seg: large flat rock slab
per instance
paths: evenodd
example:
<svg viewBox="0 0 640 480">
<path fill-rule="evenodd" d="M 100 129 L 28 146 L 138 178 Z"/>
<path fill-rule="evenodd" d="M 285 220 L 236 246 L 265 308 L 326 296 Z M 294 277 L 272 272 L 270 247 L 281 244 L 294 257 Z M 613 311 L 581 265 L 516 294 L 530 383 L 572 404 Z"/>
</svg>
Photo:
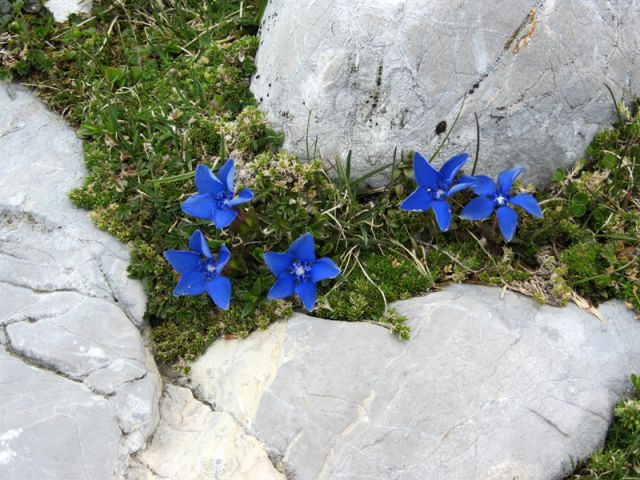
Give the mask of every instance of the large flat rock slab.
<svg viewBox="0 0 640 480">
<path fill-rule="evenodd" d="M 0 84 L 0 192 L 0 366 L 0 477 L 19 480 L 62 479 L 103 479 L 124 478 L 130 454 L 140 449 L 157 424 L 161 379 L 145 345 L 141 329 L 146 300 L 141 284 L 127 277 L 128 249 L 107 234 L 96 229 L 86 212 L 73 206 L 66 196 L 69 190 L 80 185 L 85 174 L 81 143 L 70 128 L 29 92 L 11 85 Z"/>
<path fill-rule="evenodd" d="M 407 342 L 398 340 L 376 325 L 322 320 L 300 314 L 241 340 L 217 341 L 193 366 L 188 385 L 217 409 L 232 414 L 252 435 L 259 439 L 290 477 L 298 480 L 333 479 L 551 479 L 560 478 L 571 470 L 572 462 L 587 456 L 603 444 L 616 402 L 626 389 L 629 375 L 640 370 L 640 322 L 621 302 L 611 301 L 599 307 L 604 322 L 574 306 L 559 308 L 538 305 L 530 299 L 495 288 L 465 285 L 448 287 L 440 292 L 395 304 L 397 310 L 409 318 L 413 337 Z"/>
<path fill-rule="evenodd" d="M 329 160 L 338 155 L 344 160 L 351 149 L 355 176 L 392 162 L 395 148 L 432 154 L 443 137 L 445 123 L 450 128 L 466 94 L 465 107 L 456 131 L 437 162 L 442 162 L 452 153 L 475 152 L 476 128 L 473 114 L 478 113 L 481 130 L 480 171 L 490 174 L 514 165 L 525 165 L 524 182 L 548 183 L 555 168 L 568 166 L 582 157 L 595 132 L 609 126 L 616 113 L 603 82 L 608 82 L 619 97 L 624 95 L 631 99 L 640 89 L 640 7 L 636 0 L 599 0 L 547 1 L 518 0 L 449 2 L 437 0 L 338 0 L 327 2 L 312 0 L 269 0 L 261 29 L 261 42 L 257 56 L 257 72 L 251 86 L 269 120 L 285 132 L 285 148 L 305 158 L 317 137 L 319 151 Z"/>
</svg>

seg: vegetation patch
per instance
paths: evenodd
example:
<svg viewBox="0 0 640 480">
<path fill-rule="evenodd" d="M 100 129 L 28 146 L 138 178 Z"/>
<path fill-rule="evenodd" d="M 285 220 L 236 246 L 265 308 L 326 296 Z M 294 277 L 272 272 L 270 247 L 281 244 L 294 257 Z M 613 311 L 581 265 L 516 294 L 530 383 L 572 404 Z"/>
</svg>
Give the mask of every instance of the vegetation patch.
<svg viewBox="0 0 640 480">
<path fill-rule="evenodd" d="M 510 288 L 556 306 L 573 300 L 585 309 L 614 296 L 639 309 L 638 266 L 640 227 L 640 119 L 637 102 L 628 108 L 617 102 L 618 122 L 594 138 L 586 159 L 568 171 L 557 170 L 553 184 L 544 193 L 518 184 L 515 188 L 535 193 L 543 208 L 543 220 L 523 216 L 514 240 L 505 245 L 494 220 L 474 223 L 455 218 L 448 232 L 440 233 L 432 214 L 404 213 L 398 206 L 415 189 L 410 152 L 389 159 L 392 180 L 384 189 L 365 189 L 366 179 L 351 179 L 348 159 L 321 159 L 310 145 L 308 158 L 299 159 L 279 150 L 283 138 L 267 124 L 249 90 L 257 44 L 256 29 L 265 1 L 220 1 L 214 2 L 134 0 L 113 1 L 97 0 L 90 17 L 75 17 L 59 26 L 36 3 L 13 2 L 9 9 L 0 1 L 0 76 L 27 84 L 82 134 L 89 175 L 84 185 L 69 195 L 77 205 L 90 210 L 96 224 L 132 247 L 131 275 L 142 280 L 149 296 L 147 318 L 152 326 L 157 361 L 175 365 L 194 358 L 219 336 L 243 336 L 293 312 L 300 304 L 268 301 L 265 297 L 274 280 L 261 258 L 265 251 L 284 252 L 292 241 L 308 231 L 315 237 L 318 256 L 332 257 L 344 272 L 335 282 L 319 286 L 318 317 L 379 323 L 406 339 L 410 332 L 388 304 L 454 282 L 473 282 Z M 236 185 L 251 188 L 256 196 L 230 228 L 207 238 L 215 252 L 225 242 L 234 253 L 225 273 L 234 283 L 231 309 L 222 312 L 206 297 L 172 297 L 177 276 L 161 255 L 168 249 L 184 249 L 193 231 L 214 232 L 209 223 L 183 214 L 179 205 L 195 191 L 193 176 L 197 163 L 218 169 L 228 156 L 236 159 Z M 472 196 L 466 191 L 453 198 L 457 214 Z"/>
<path fill-rule="evenodd" d="M 614 419 L 607 436 L 605 447 L 590 458 L 581 463 L 576 469 L 575 474 L 569 478 L 575 480 L 623 480 L 640 478 L 640 378 L 633 374 L 631 378 L 634 389 L 633 393 L 630 397 L 620 401 L 614 411 Z"/>
</svg>

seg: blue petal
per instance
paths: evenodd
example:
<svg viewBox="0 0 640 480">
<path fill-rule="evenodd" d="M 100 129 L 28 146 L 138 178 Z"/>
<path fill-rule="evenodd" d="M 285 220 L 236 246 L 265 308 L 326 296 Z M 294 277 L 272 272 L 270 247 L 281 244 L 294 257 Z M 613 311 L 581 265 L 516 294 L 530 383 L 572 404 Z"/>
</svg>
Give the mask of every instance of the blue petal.
<svg viewBox="0 0 640 480">
<path fill-rule="evenodd" d="M 440 178 L 440 174 L 435 170 L 419 152 L 415 152 L 413 162 L 415 180 L 418 185 L 424 187 L 431 187 L 436 186 Z"/>
<path fill-rule="evenodd" d="M 228 191 L 233 192 L 234 188 L 235 165 L 233 159 L 228 159 L 222 167 L 218 171 L 218 178 L 225 184 Z"/>
<path fill-rule="evenodd" d="M 461 179 L 455 184 L 451 187 L 447 193 L 448 198 L 449 197 L 465 189 L 469 188 L 473 186 L 473 181 L 469 181 L 467 180 L 463 181 L 463 177 L 461 177 Z"/>
<path fill-rule="evenodd" d="M 449 227 L 452 216 L 451 209 L 450 205 L 446 202 L 441 200 L 437 200 L 432 203 L 432 208 L 433 208 L 437 223 L 441 231 L 447 231 Z"/>
<path fill-rule="evenodd" d="M 493 213 L 494 207 L 494 202 L 488 198 L 482 197 L 476 197 L 469 202 L 464 208 L 460 214 L 460 217 L 469 220 L 482 220 L 488 218 Z"/>
<path fill-rule="evenodd" d="M 475 176 L 466 175 L 462 175 L 458 180 L 458 183 L 469 183 L 473 184 L 475 181 Z"/>
<path fill-rule="evenodd" d="M 234 221 L 237 216 L 237 212 L 232 209 L 223 207 L 214 209 L 213 220 L 214 225 L 219 229 L 222 229 L 227 227 Z"/>
<path fill-rule="evenodd" d="M 196 270 L 191 270 L 182 275 L 182 276 L 175 288 L 173 294 L 175 296 L 193 296 L 201 294 L 205 291 L 205 280 L 204 273 Z"/>
<path fill-rule="evenodd" d="M 311 278 L 313 282 L 316 282 L 331 278 L 334 278 L 340 274 L 340 270 L 330 258 L 326 257 L 325 258 L 321 258 L 312 264 L 310 274 L 311 272 Z"/>
<path fill-rule="evenodd" d="M 228 310 L 230 302 L 232 285 L 229 279 L 223 276 L 217 276 L 206 284 L 206 291 L 217 306 L 223 310 Z"/>
<path fill-rule="evenodd" d="M 210 258 L 212 257 L 207 241 L 202 233 L 199 229 L 194 231 L 189 241 L 189 248 L 193 251 L 205 256 L 205 257 Z"/>
<path fill-rule="evenodd" d="M 432 197 L 431 193 L 427 192 L 424 187 L 418 187 L 411 195 L 404 200 L 400 207 L 402 210 L 409 211 L 426 211 L 431 207 Z"/>
<path fill-rule="evenodd" d="M 201 257 L 198 253 L 187 251 L 168 250 L 164 252 L 164 257 L 178 273 L 183 274 L 188 271 L 196 269 L 200 264 Z"/>
<path fill-rule="evenodd" d="M 302 301 L 304 306 L 307 311 L 312 311 L 315 305 L 316 301 L 316 285 L 312 280 L 307 280 L 302 282 L 295 287 L 295 291 Z"/>
<path fill-rule="evenodd" d="M 231 257 L 231 253 L 224 243 L 219 251 L 216 263 L 216 270 L 219 275 L 224 269 Z"/>
<path fill-rule="evenodd" d="M 234 206 L 247 202 L 251 201 L 254 197 L 253 193 L 250 189 L 246 188 L 245 188 L 235 197 L 229 202 L 229 206 Z"/>
<path fill-rule="evenodd" d="M 202 164 L 196 166 L 195 181 L 198 192 L 202 194 L 210 194 L 215 195 L 225 190 L 225 188 L 218 178 L 213 174 L 209 168 Z"/>
<path fill-rule="evenodd" d="M 483 196 L 494 196 L 496 193 L 496 185 L 493 179 L 490 177 L 482 175 L 474 176 L 474 183 L 472 188 L 474 192 L 478 195 Z"/>
<path fill-rule="evenodd" d="M 294 255 L 295 257 L 304 262 L 312 262 L 316 260 L 315 252 L 315 248 L 313 236 L 309 233 L 306 233 L 293 242 L 290 246 L 288 252 Z"/>
<path fill-rule="evenodd" d="M 527 193 L 523 193 L 510 198 L 509 203 L 520 207 L 532 215 L 538 218 L 542 218 L 542 211 L 540 206 L 537 201 L 533 195 Z"/>
<path fill-rule="evenodd" d="M 499 191 L 505 196 L 509 195 L 513 183 L 517 177 L 524 169 L 524 167 L 517 167 L 512 169 L 505 171 L 499 174 L 497 181 Z"/>
<path fill-rule="evenodd" d="M 464 154 L 459 154 L 452 157 L 441 167 L 440 172 L 440 176 L 446 183 L 447 186 L 452 182 L 458 172 L 464 164 L 469 158 L 469 154 L 463 153 Z"/>
<path fill-rule="evenodd" d="M 182 203 L 181 207 L 184 212 L 195 217 L 205 219 L 211 219 L 213 215 L 214 199 L 208 194 L 193 194 L 186 201 Z"/>
<path fill-rule="evenodd" d="M 290 269 L 294 260 L 294 255 L 290 253 L 268 252 L 263 255 L 264 260 L 272 274 L 278 276 L 283 273 Z"/>
<path fill-rule="evenodd" d="M 268 299 L 279 299 L 288 297 L 293 295 L 295 286 L 295 278 L 293 275 L 286 273 L 282 273 L 278 278 L 270 290 L 268 294 Z"/>
<path fill-rule="evenodd" d="M 517 225 L 518 221 L 518 215 L 516 211 L 508 207 L 504 206 L 498 209 L 496 214 L 498 219 L 498 223 L 503 236 L 507 242 L 511 241 L 516 230 Z"/>
</svg>

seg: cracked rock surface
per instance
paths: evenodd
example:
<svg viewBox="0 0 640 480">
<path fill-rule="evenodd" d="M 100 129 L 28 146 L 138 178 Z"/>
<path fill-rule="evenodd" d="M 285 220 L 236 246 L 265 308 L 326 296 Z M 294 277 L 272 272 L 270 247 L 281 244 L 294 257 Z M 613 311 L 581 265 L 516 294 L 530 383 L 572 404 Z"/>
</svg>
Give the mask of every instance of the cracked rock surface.
<svg viewBox="0 0 640 480">
<path fill-rule="evenodd" d="M 104 479 L 123 478 L 130 454 L 141 448 L 157 423 L 161 381 L 153 360 L 145 346 L 141 330 L 146 300 L 141 284 L 127 277 L 128 249 L 111 236 L 96 229 L 86 212 L 75 208 L 67 198 L 68 191 L 80 185 L 85 174 L 81 143 L 67 125 L 47 109 L 30 93 L 13 85 L 0 84 L 0 192 L 0 453 L 0 477 L 9 480 L 72 479 Z"/>
<path fill-rule="evenodd" d="M 186 479 L 245 480 L 284 480 L 284 475 L 276 470 L 260 442 L 246 432 L 229 413 L 215 411 L 209 406 L 195 399 L 189 389 L 167 384 L 160 406 L 160 423 L 148 447 L 132 462 L 130 480 Z"/>
<path fill-rule="evenodd" d="M 571 462 L 588 455 L 603 444 L 616 402 L 625 391 L 630 373 L 640 371 L 640 323 L 621 302 L 609 301 L 599 308 L 605 323 L 572 305 L 562 309 L 538 305 L 531 299 L 489 287 L 453 285 L 440 292 L 396 303 L 397 311 L 409 318 L 413 336 L 409 342 L 399 341 L 376 325 L 322 320 L 298 314 L 244 340 L 218 340 L 192 367 L 189 386 L 216 409 L 231 414 L 248 432 L 264 444 L 272 459 L 289 477 L 298 480 L 342 479 L 401 480 L 447 479 L 558 479 L 571 470 Z"/>
<path fill-rule="evenodd" d="M 418 150 L 430 156 L 443 138 L 444 126 L 450 127 L 467 93 L 464 111 L 450 141 L 437 160 L 440 164 L 452 153 L 475 151 L 476 129 L 473 113 L 478 113 L 481 130 L 480 170 L 490 174 L 515 165 L 527 166 L 522 180 L 545 184 L 557 167 L 567 167 L 581 157 L 596 131 L 608 127 L 616 114 L 603 82 L 608 82 L 616 93 L 630 98 L 640 90 L 640 4 L 635 0 L 574 0 L 506 0 L 487 2 L 446 2 L 438 0 L 337 0 L 329 2 L 310 0 L 270 0 L 264 17 L 252 89 L 272 124 L 285 130 L 285 148 L 307 158 L 307 140 L 311 149 L 317 136 L 319 153 L 331 160 L 338 155 L 344 160 L 350 149 L 356 177 L 392 161 L 395 149 Z"/>
</svg>

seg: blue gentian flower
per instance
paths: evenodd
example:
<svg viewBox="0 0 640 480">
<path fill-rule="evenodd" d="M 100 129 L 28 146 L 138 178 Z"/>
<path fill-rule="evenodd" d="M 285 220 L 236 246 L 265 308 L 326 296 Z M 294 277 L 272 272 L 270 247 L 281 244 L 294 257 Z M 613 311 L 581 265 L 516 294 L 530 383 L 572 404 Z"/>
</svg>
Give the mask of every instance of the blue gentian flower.
<svg viewBox="0 0 640 480">
<path fill-rule="evenodd" d="M 188 214 L 203 219 L 211 220 L 217 228 L 222 229 L 230 225 L 237 216 L 237 212 L 234 207 L 253 199 L 253 194 L 251 190 L 246 188 L 235 195 L 234 190 L 235 165 L 233 160 L 229 159 L 218 171 L 216 176 L 207 166 L 201 164 L 196 167 L 195 181 L 198 193 L 191 196 L 182 204 L 183 211 Z"/>
<path fill-rule="evenodd" d="M 472 189 L 479 196 L 469 202 L 460 213 L 460 217 L 470 220 L 482 220 L 488 218 L 495 209 L 500 231 L 507 242 L 511 241 L 515 233 L 518 222 L 518 214 L 512 206 L 518 206 L 537 218 L 542 218 L 542 211 L 540 206 L 533 195 L 526 193 L 511 195 L 512 184 L 519 174 L 523 171 L 524 167 L 517 167 L 500 173 L 497 179 L 497 186 L 492 178 L 485 176 L 476 176 Z"/>
<path fill-rule="evenodd" d="M 441 231 L 447 231 L 452 217 L 451 208 L 446 200 L 454 194 L 473 185 L 470 181 L 462 181 L 452 185 L 454 179 L 463 165 L 468 160 L 469 155 L 465 153 L 454 156 L 447 161 L 438 172 L 422 155 L 416 152 L 413 159 L 414 173 L 417 188 L 410 196 L 405 199 L 400 208 L 407 211 L 425 211 L 433 209 L 438 226 Z"/>
<path fill-rule="evenodd" d="M 340 270 L 330 258 L 324 258 L 316 259 L 313 235 L 306 233 L 291 244 L 287 252 L 283 253 L 269 252 L 264 254 L 264 259 L 270 271 L 278 278 L 268 293 L 268 299 L 280 299 L 288 297 L 296 293 L 302 301 L 306 310 L 312 311 L 316 302 L 316 282 L 335 277 L 340 274 Z"/>
<path fill-rule="evenodd" d="M 217 306 L 225 311 L 229 308 L 231 293 L 231 281 L 221 274 L 232 255 L 226 246 L 222 246 L 216 258 L 213 257 L 206 240 L 200 230 L 195 230 L 189 241 L 190 251 L 169 250 L 164 252 L 165 258 L 181 276 L 173 292 L 174 296 L 196 296 L 206 291 Z"/>
</svg>

